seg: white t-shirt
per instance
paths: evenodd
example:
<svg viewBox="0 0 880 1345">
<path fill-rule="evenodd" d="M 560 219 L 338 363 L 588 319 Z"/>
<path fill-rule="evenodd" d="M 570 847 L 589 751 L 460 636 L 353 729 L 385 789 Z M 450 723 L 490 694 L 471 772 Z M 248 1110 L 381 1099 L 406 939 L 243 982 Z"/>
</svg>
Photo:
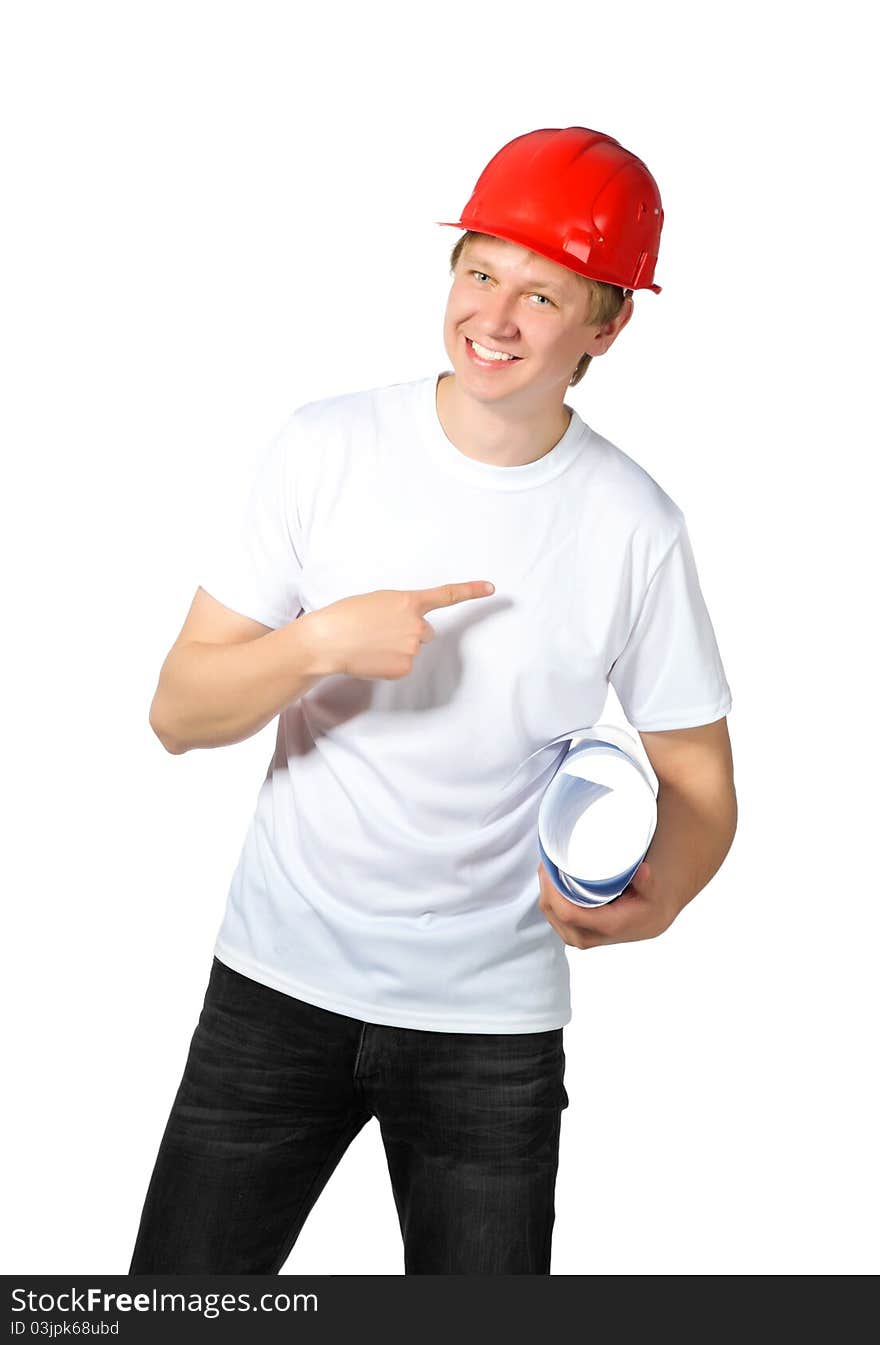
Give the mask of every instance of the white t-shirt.
<svg viewBox="0 0 880 1345">
<path fill-rule="evenodd" d="M 488 579 L 495 594 L 426 614 L 436 638 L 421 647 L 410 674 L 396 681 L 329 675 L 279 715 L 276 746 L 234 874 L 214 952 L 220 961 L 256 981 L 320 1007 L 367 1022 L 439 1031 L 521 1033 L 559 1028 L 571 1020 L 567 947 L 539 909 L 537 812 L 559 750 L 540 754 L 506 799 L 502 789 L 527 756 L 558 735 L 600 720 L 610 680 L 634 729 L 659 730 L 701 725 L 726 716 L 732 701 L 680 509 L 644 469 L 572 412 L 568 428 L 550 453 L 525 466 L 493 466 L 467 457 L 446 437 L 436 411 L 437 376 L 311 402 L 298 408 L 260 456 L 243 518 L 205 566 L 201 586 L 223 605 L 274 628 L 341 598 L 382 589 L 421 589 L 449 582 Z"/>
</svg>

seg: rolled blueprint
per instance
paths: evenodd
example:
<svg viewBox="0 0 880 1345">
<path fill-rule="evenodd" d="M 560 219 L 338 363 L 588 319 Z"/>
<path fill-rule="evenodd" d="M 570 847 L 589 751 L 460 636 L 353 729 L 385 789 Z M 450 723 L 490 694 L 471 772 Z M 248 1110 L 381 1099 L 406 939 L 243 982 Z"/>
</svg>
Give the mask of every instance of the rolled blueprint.
<svg viewBox="0 0 880 1345">
<path fill-rule="evenodd" d="M 538 816 L 538 846 L 542 862 L 556 889 L 569 900 L 585 907 L 607 904 L 625 889 L 644 858 L 656 828 L 657 812 L 655 788 L 638 758 L 634 739 L 615 725 L 601 724 L 559 735 L 525 759 L 516 772 L 541 753 L 556 746 L 558 753 L 554 772 L 541 797 Z"/>
</svg>

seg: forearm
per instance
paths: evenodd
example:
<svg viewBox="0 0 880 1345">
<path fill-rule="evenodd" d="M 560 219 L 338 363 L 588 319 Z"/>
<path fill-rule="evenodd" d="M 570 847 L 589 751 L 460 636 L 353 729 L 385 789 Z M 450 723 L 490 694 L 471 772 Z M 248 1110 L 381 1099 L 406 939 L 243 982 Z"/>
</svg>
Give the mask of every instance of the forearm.
<svg viewBox="0 0 880 1345">
<path fill-rule="evenodd" d="M 320 672 L 313 630 L 308 614 L 279 629 L 249 641 L 233 644 L 188 643 L 172 650 L 163 665 L 150 713 L 150 724 L 168 751 L 179 755 L 193 748 L 217 747 L 242 741 L 260 730 L 288 705 L 294 702 L 326 675 L 326 667 Z"/>
<path fill-rule="evenodd" d="M 658 815 L 655 832 L 645 858 L 661 889 L 671 895 L 677 913 L 708 883 L 720 867 L 731 846 L 737 825 L 737 804 L 735 790 L 731 781 L 721 777 L 714 786 L 685 790 L 660 782 L 657 804 Z"/>
</svg>

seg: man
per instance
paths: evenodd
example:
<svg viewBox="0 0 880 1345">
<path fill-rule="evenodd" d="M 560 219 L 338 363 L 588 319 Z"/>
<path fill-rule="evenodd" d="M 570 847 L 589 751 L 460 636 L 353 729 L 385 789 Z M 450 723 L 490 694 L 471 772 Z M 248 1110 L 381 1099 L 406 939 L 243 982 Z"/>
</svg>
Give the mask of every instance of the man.
<svg viewBox="0 0 880 1345">
<path fill-rule="evenodd" d="M 373 1116 L 379 1120 L 410 1273 L 548 1274 L 564 1083 L 563 1027 L 571 1018 L 566 950 L 659 935 L 719 868 L 735 833 L 736 807 L 726 715 L 732 703 L 680 509 L 639 465 L 587 426 L 563 398 L 593 358 L 606 353 L 632 316 L 634 288 L 651 288 L 662 220 L 658 191 L 644 164 L 609 137 L 579 127 L 534 131 L 507 144 L 484 170 L 460 222 L 444 328 L 450 371 L 412 382 L 302 405 L 262 456 L 239 532 L 213 561 L 159 678 L 150 724 L 171 753 L 242 741 L 280 714 L 276 747 L 230 889 L 204 1004 L 145 1202 L 130 1273 L 278 1273 L 317 1197 L 351 1140 Z M 549 776 L 539 763 L 527 784 L 505 793 L 513 769 L 539 746 L 600 718 L 610 681 L 659 778 L 658 824 L 647 856 L 624 893 L 604 907 L 584 909 L 560 896 L 537 861 L 537 805 Z"/>
</svg>

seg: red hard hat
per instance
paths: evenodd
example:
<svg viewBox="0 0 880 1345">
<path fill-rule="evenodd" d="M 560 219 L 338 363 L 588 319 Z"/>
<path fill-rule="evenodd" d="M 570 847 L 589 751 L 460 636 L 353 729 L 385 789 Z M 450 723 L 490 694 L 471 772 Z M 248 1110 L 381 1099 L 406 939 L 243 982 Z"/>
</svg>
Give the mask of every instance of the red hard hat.
<svg viewBox="0 0 880 1345">
<path fill-rule="evenodd" d="M 664 216 L 657 184 L 644 163 L 608 135 L 582 127 L 539 129 L 514 138 L 498 151 L 482 172 L 459 221 L 435 223 L 484 233 L 516 243 L 586 277 L 632 290 L 646 288 L 660 294 L 661 286 L 652 283 Z"/>
</svg>

